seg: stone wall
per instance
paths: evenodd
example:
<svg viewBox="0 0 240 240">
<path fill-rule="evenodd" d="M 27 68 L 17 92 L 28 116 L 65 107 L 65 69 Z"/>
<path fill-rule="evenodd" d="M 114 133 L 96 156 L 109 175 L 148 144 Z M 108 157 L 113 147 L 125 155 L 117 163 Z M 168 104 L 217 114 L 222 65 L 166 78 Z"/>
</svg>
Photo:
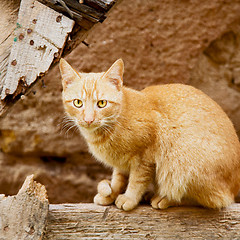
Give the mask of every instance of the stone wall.
<svg viewBox="0 0 240 240">
<path fill-rule="evenodd" d="M 181 1 L 175 0 L 165 1 L 145 0 L 123 0 L 121 4 L 115 9 L 105 22 L 98 27 L 86 40 L 90 47 L 82 44 L 66 58 L 76 69 L 86 72 L 96 72 L 106 70 L 117 59 L 121 57 L 125 63 L 125 73 L 124 77 L 125 85 L 138 89 L 154 84 L 180 82 L 192 85 L 202 90 L 218 102 L 224 109 L 232 120 L 240 135 L 240 1 L 212 0 Z M 87 152 L 86 146 L 76 129 L 66 130 L 63 122 L 64 114 L 61 99 L 61 82 L 58 67 L 55 67 L 48 75 L 44 82 L 39 82 L 31 93 L 20 101 L 0 124 L 0 193 L 13 194 L 17 191 L 27 175 L 34 173 L 38 181 L 46 185 L 51 203 L 68 202 L 91 201 L 96 189 L 97 182 L 106 176 L 110 177 L 110 172 L 95 161 Z"/>
</svg>

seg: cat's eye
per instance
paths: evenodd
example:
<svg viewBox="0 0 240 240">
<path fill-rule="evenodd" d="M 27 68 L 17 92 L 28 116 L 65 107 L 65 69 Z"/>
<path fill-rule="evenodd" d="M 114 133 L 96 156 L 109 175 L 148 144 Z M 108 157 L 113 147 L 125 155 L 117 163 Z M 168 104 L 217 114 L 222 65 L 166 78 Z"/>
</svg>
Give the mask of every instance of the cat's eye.
<svg viewBox="0 0 240 240">
<path fill-rule="evenodd" d="M 104 108 L 107 104 L 107 101 L 105 100 L 101 100 L 97 102 L 97 106 L 100 108 Z"/>
<path fill-rule="evenodd" d="M 74 99 L 73 102 L 74 106 L 78 108 L 81 108 L 83 106 L 83 102 L 82 101 L 78 99 Z"/>
</svg>

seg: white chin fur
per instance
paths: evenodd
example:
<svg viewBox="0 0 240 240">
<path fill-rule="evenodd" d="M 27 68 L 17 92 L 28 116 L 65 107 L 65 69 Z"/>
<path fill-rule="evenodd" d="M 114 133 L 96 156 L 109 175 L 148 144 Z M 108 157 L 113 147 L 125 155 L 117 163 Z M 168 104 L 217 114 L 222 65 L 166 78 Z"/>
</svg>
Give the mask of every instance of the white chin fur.
<svg viewBox="0 0 240 240">
<path fill-rule="evenodd" d="M 90 126 L 86 125 L 78 125 L 80 129 L 81 130 L 86 131 L 93 132 L 99 128 L 101 126 L 95 126 L 97 125 L 93 126 L 95 125 L 91 126 L 90 124 Z"/>
</svg>

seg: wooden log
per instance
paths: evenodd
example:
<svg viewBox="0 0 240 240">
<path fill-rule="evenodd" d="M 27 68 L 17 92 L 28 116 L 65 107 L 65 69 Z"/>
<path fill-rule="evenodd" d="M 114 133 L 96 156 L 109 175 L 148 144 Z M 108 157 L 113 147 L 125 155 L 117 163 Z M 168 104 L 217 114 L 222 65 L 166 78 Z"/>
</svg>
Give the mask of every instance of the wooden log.
<svg viewBox="0 0 240 240">
<path fill-rule="evenodd" d="M 27 177 L 22 187 L 16 196 L 5 197 L 4 195 L 0 195 L 0 240 L 20 240 L 24 239 L 41 240 L 59 240 L 84 239 L 88 240 L 93 239 L 176 239 L 240 239 L 240 204 L 236 203 L 222 210 L 213 210 L 197 207 L 176 207 L 163 210 L 155 210 L 149 206 L 143 205 L 138 206 L 134 211 L 126 212 L 118 209 L 114 206 L 100 206 L 93 204 L 48 204 L 47 196 L 45 187 L 40 184 L 33 181 L 33 175 Z"/>
<path fill-rule="evenodd" d="M 6 197 L 4 195 L 0 195 L 0 240 L 18 240 L 27 239 L 38 240 L 42 239 L 44 233 L 46 220 L 48 213 L 48 202 L 45 187 L 42 185 L 33 181 L 33 175 L 27 177 L 22 187 L 16 196 L 12 196 Z"/>
<path fill-rule="evenodd" d="M 45 239 L 53 240 L 76 239 L 149 239 L 236 239 L 240 239 L 240 204 L 233 204 L 229 207 L 220 211 L 201 208 L 185 207 L 177 207 L 164 210 L 155 210 L 148 206 L 140 206 L 136 209 L 130 212 L 126 212 L 119 210 L 114 206 L 106 207 L 99 206 L 92 204 L 59 204 L 55 205 L 50 205 L 48 216 Z"/>
</svg>

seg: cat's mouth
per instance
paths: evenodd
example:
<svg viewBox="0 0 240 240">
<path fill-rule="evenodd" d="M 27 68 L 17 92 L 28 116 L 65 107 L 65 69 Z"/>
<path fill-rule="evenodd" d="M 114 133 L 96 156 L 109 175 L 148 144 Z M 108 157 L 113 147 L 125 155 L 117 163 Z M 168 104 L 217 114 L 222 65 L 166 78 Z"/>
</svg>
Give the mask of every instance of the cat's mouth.
<svg viewBox="0 0 240 240">
<path fill-rule="evenodd" d="M 77 124 L 82 130 L 90 132 L 95 132 L 96 130 L 100 130 L 101 128 L 101 130 L 109 132 L 109 128 L 112 128 L 112 126 L 110 122 L 102 121 L 96 121 L 96 120 L 91 123 L 87 123 L 84 121 L 77 121 Z"/>
<path fill-rule="evenodd" d="M 88 124 L 90 123 L 83 122 L 79 122 L 81 123 L 78 123 L 80 127 L 85 128 L 85 129 L 90 131 L 94 131 L 101 127 L 101 125 L 99 123 L 95 122 Z"/>
</svg>

